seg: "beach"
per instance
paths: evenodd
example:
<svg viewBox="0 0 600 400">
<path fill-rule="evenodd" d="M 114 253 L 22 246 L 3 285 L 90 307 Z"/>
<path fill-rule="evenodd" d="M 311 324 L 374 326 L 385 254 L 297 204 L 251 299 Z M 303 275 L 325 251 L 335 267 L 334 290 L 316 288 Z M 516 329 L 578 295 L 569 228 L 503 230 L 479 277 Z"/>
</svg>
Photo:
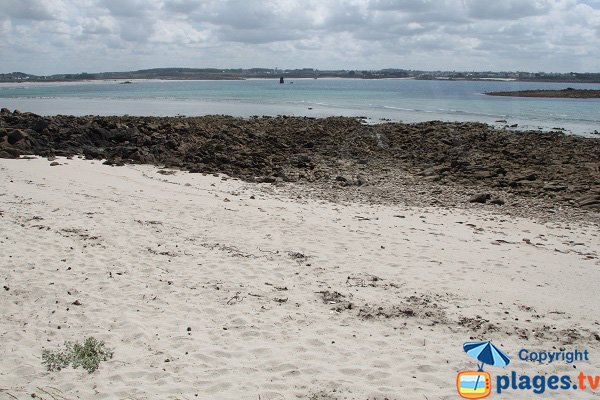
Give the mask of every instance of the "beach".
<svg viewBox="0 0 600 400">
<path fill-rule="evenodd" d="M 219 116 L 159 118 L 155 117 L 43 116 L 4 109 L 0 111 L 0 224 L 2 256 L 0 395 L 8 398 L 75 399 L 135 398 L 210 399 L 404 399 L 409 398 L 455 399 L 458 372 L 477 370 L 479 363 L 462 351 L 465 342 L 490 340 L 513 358 L 510 367 L 485 367 L 499 379 L 494 390 L 502 389 L 500 375 L 567 376 L 575 383 L 579 374 L 600 375 L 594 358 L 600 346 L 598 319 L 600 188 L 598 177 L 599 140 L 556 132 L 514 131 L 476 123 L 366 124 L 357 118 L 258 117 L 242 118 Z M 72 367 L 49 370 L 43 355 L 91 337 L 103 342 L 112 353 L 91 373 Z M 541 363 L 519 359 L 523 350 L 557 352 L 588 351 L 592 358 L 575 362 Z M 523 398 L 524 391 L 515 388 L 501 391 L 502 398 Z M 589 390 L 570 391 L 569 398 L 589 398 Z M 548 390 L 544 395 L 559 399 L 565 392 Z"/>
<path fill-rule="evenodd" d="M 412 206 L 327 197 L 325 193 L 309 186 L 302 193 L 297 182 L 251 183 L 219 174 L 202 174 L 148 165 L 113 166 L 76 157 L 1 159 L 0 223 L 3 273 L 0 300 L 3 313 L 0 348 L 0 393 L 4 398 L 83 399 L 123 398 L 220 399 L 456 399 L 456 372 L 477 369 L 477 362 L 462 351 L 464 341 L 491 340 L 514 358 L 509 369 L 528 375 L 563 374 L 600 374 L 596 358 L 600 345 L 598 333 L 598 224 L 592 220 L 527 218 L 507 215 L 502 207 L 473 203 L 464 207 Z M 42 352 L 88 336 L 99 338 L 115 351 L 93 374 L 72 367 L 49 373 L 41 363 Z M 593 357 L 588 362 L 541 364 L 516 358 L 520 349 L 553 350 L 589 350 Z M 529 398 L 533 393 L 507 389 L 501 398 Z M 590 391 L 569 391 L 569 398 L 589 398 Z M 548 398 L 564 398 L 564 391 L 546 392 Z M 492 373 L 505 372 L 501 367 L 486 367 Z"/>
</svg>

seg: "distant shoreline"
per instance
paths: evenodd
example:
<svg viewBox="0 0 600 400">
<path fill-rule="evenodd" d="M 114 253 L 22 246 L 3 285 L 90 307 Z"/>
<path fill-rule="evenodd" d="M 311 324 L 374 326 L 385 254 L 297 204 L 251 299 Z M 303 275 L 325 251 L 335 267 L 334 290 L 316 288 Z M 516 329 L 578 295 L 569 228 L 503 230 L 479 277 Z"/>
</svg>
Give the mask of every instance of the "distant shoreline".
<svg viewBox="0 0 600 400">
<path fill-rule="evenodd" d="M 600 90 L 566 88 L 561 90 L 531 90 L 517 91 L 495 92 L 485 92 L 484 95 L 494 96 L 521 97 L 555 98 L 570 98 L 593 99 L 600 99 Z"/>
<path fill-rule="evenodd" d="M 497 82 L 516 82 L 539 83 L 558 83 L 581 84 L 598 84 L 600 82 L 594 81 L 552 80 L 537 80 L 506 78 L 479 78 L 475 79 L 461 78 L 431 78 L 409 77 L 368 77 L 326 76 L 317 78 L 305 77 L 283 76 L 287 80 L 332 80 L 330 79 L 358 80 L 417 80 L 443 82 L 468 81 L 477 82 L 477 81 L 488 82 L 492 81 Z M 256 80 L 279 80 L 279 77 L 251 77 L 221 78 L 205 77 L 193 78 L 171 77 L 151 77 L 146 78 L 110 78 L 88 79 L 34 79 L 12 80 L 4 80 L 0 79 L 0 83 L 20 84 L 31 83 L 82 83 L 86 82 L 137 81 L 233 81 Z"/>
<path fill-rule="evenodd" d="M 234 81 L 257 80 L 269 80 L 278 81 L 281 75 L 265 77 L 261 76 L 257 77 L 210 76 L 189 77 L 173 76 L 133 77 L 110 77 L 71 79 L 58 78 L 54 79 L 4 79 L 0 78 L 0 84 L 52 83 L 116 82 L 129 81 L 133 82 L 154 81 Z M 591 84 L 599 84 L 600 80 L 580 80 L 532 79 L 504 78 L 495 78 L 491 77 L 479 78 L 437 77 L 424 77 L 414 76 L 406 77 L 384 76 L 337 76 L 331 75 L 315 77 L 282 75 L 285 80 L 330 80 L 334 79 L 345 80 L 415 80 L 445 82 L 467 81 L 476 82 L 503 82 L 512 83 L 516 82 L 537 83 Z"/>
</svg>

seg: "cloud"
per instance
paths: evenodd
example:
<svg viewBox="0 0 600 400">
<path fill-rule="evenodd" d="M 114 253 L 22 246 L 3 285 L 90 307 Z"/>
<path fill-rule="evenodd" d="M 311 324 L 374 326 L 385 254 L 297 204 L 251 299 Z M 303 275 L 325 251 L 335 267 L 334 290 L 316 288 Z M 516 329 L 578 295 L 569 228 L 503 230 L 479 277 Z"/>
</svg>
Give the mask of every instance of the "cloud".
<svg viewBox="0 0 600 400">
<path fill-rule="evenodd" d="M 420 69 L 496 69 L 569 71 L 577 69 L 595 71 L 600 69 L 597 51 L 600 46 L 600 0 L 505 0 L 493 2 L 486 0 L 59 0 L 2 0 L 0 11 L 0 45 L 2 49 L 0 72 L 19 70 L 43 74 L 47 73 L 137 69 L 170 66 L 211 67 L 246 67 L 261 66 L 365 69 L 390 67 Z"/>
<path fill-rule="evenodd" d="M 198 0 L 173 0 L 171 1 L 165 1 L 162 6 L 166 10 L 172 12 L 184 14 L 189 14 L 195 11 L 202 6 L 202 2 Z"/>
<path fill-rule="evenodd" d="M 53 12 L 53 8 L 50 3 L 42 0 L 3 0 L 0 10 L 0 15 L 4 15 L 14 19 L 37 20 L 41 21 L 44 20 L 50 20 L 55 19 Z"/>
<path fill-rule="evenodd" d="M 102 0 L 100 4 L 108 10 L 113 16 L 120 17 L 139 17 L 155 10 L 158 5 L 157 2 L 141 0 Z"/>
<path fill-rule="evenodd" d="M 416 12 L 424 12 L 432 9 L 432 6 L 435 6 L 436 3 L 439 4 L 439 1 L 433 0 L 374 0 L 369 3 L 370 8 L 374 10 L 393 11 Z"/>
<path fill-rule="evenodd" d="M 0 35 L 2 35 L 2 36 L 10 32 L 12 28 L 12 24 L 10 19 L 6 17 L 2 17 L 1 19 L 0 17 Z"/>
<path fill-rule="evenodd" d="M 187 45 L 208 44 L 210 37 L 210 31 L 200 31 L 194 28 L 189 22 L 183 21 L 158 21 L 154 27 L 154 32 L 149 39 L 150 42 L 158 43 L 182 45 Z"/>
<path fill-rule="evenodd" d="M 551 10 L 552 4 L 549 0 L 526 0 L 528 1 L 518 0 L 486 1 L 482 0 L 465 0 L 465 4 L 467 8 L 469 16 L 476 19 L 498 19 L 511 20 L 546 14 Z"/>
<path fill-rule="evenodd" d="M 115 19 L 110 16 L 100 16 L 92 18 L 86 17 L 80 19 L 77 23 L 81 26 L 83 34 L 100 35 L 107 35 L 115 32 L 117 28 Z"/>
</svg>

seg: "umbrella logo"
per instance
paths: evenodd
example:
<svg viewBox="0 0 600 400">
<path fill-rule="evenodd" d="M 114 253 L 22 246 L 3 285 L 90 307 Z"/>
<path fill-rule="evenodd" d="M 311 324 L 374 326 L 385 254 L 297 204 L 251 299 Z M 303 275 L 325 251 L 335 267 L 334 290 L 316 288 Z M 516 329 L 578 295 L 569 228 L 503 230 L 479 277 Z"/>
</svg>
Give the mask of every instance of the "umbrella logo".
<svg viewBox="0 0 600 400">
<path fill-rule="evenodd" d="M 458 392 L 461 397 L 468 399 L 481 399 L 490 395 L 492 388 L 491 377 L 489 373 L 482 370 L 485 364 L 495 366 L 507 366 L 510 362 L 510 357 L 488 340 L 483 342 L 466 342 L 463 346 L 465 352 L 470 356 L 476 359 L 481 363 L 478 367 L 478 371 L 463 371 L 458 373 L 456 383 Z"/>
</svg>

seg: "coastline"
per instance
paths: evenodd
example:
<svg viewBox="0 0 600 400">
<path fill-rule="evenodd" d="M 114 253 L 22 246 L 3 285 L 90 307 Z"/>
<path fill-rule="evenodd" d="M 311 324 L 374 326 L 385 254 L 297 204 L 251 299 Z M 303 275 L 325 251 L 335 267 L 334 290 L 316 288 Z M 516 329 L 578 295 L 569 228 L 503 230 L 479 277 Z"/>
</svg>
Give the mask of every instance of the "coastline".
<svg viewBox="0 0 600 400">
<path fill-rule="evenodd" d="M 340 195 L 365 199 L 369 201 L 455 206 L 469 204 L 476 195 L 485 196 L 479 201 L 489 206 L 514 210 L 518 214 L 537 213 L 555 218 L 565 214 L 584 219 L 598 219 L 600 207 L 600 184 L 599 180 L 600 138 L 584 138 L 556 132 L 518 131 L 502 129 L 479 123 L 455 123 L 435 121 L 411 124 L 388 122 L 373 125 L 356 118 L 261 117 L 239 118 L 224 116 L 184 117 L 139 117 L 61 116 L 45 117 L 3 109 L 0 115 L 0 158 L 33 154 L 47 157 L 84 155 L 88 158 L 105 159 L 108 164 L 152 164 L 201 173 L 222 173 L 251 182 L 292 182 L 330 189 Z"/>
<path fill-rule="evenodd" d="M 258 115 L 285 115 L 315 117 L 343 116 L 352 117 L 366 117 L 371 124 L 381 121 L 408 122 L 424 122 L 434 120 L 489 123 L 500 128 L 506 126 L 523 130 L 554 130 L 559 128 L 576 135 L 591 135 L 600 125 L 593 100 L 582 100 L 575 106 L 573 101 L 556 99 L 515 98 L 486 96 L 482 92 L 526 88 L 561 88 L 555 84 L 545 85 L 491 82 L 400 80 L 303 79 L 291 84 L 281 85 L 273 80 L 254 80 L 221 82 L 209 81 L 139 81 L 130 85 L 122 85 L 117 81 L 75 83 L 33 84 L 0 86 L 0 106 L 45 115 L 114 115 L 191 116 L 219 114 L 247 117 Z M 572 85 L 577 88 L 597 89 L 598 85 Z"/>
<path fill-rule="evenodd" d="M 538 120 L 533 120 L 516 117 L 509 118 L 504 115 L 485 115 L 478 113 L 471 115 L 460 112 L 446 115 L 427 110 L 408 109 L 384 106 L 366 109 L 343 106 L 326 105 L 311 102 L 301 103 L 272 103 L 258 104 L 249 102 L 217 101 L 178 99 L 124 99 L 114 98 L 109 101 L 105 98 L 71 98 L 65 97 L 27 98 L 3 98 L 0 106 L 38 114 L 43 116 L 64 115 L 84 116 L 89 115 L 109 116 L 120 115 L 133 115 L 157 117 L 192 117 L 204 115 L 230 115 L 235 117 L 248 118 L 255 116 L 278 116 L 287 115 L 293 117 L 326 118 L 337 116 L 355 118 L 365 117 L 369 124 L 392 122 L 417 123 L 439 121 L 450 123 L 457 122 L 481 122 L 500 129 L 520 130 L 554 131 L 559 130 L 565 133 L 587 137 L 596 137 L 597 125 L 574 121 L 566 123 Z M 64 111 L 78 109 L 77 113 Z"/>
<path fill-rule="evenodd" d="M 176 76 L 172 77 L 148 78 L 127 77 L 109 78 L 87 79 L 38 79 L 0 80 L 0 84 L 7 83 L 13 84 L 32 83 L 80 83 L 85 82 L 136 81 L 228 81 L 251 80 L 277 80 L 282 76 L 287 79 L 305 80 L 322 79 L 371 80 L 413 80 L 436 81 L 467 81 L 471 82 L 484 81 L 509 82 L 538 83 L 577 84 L 600 84 L 600 80 L 582 80 L 566 79 L 562 80 L 550 79 L 526 79 L 512 78 L 490 77 L 473 78 L 455 77 L 421 77 L 417 76 L 403 77 L 370 76 L 360 77 L 353 77 L 348 75 L 340 76 L 319 76 L 315 77 L 286 75 L 283 71 L 282 73 L 275 73 L 271 76 L 259 77 L 246 76 L 234 77 L 229 76 L 217 77 L 196 77 L 187 79 Z"/>
</svg>

